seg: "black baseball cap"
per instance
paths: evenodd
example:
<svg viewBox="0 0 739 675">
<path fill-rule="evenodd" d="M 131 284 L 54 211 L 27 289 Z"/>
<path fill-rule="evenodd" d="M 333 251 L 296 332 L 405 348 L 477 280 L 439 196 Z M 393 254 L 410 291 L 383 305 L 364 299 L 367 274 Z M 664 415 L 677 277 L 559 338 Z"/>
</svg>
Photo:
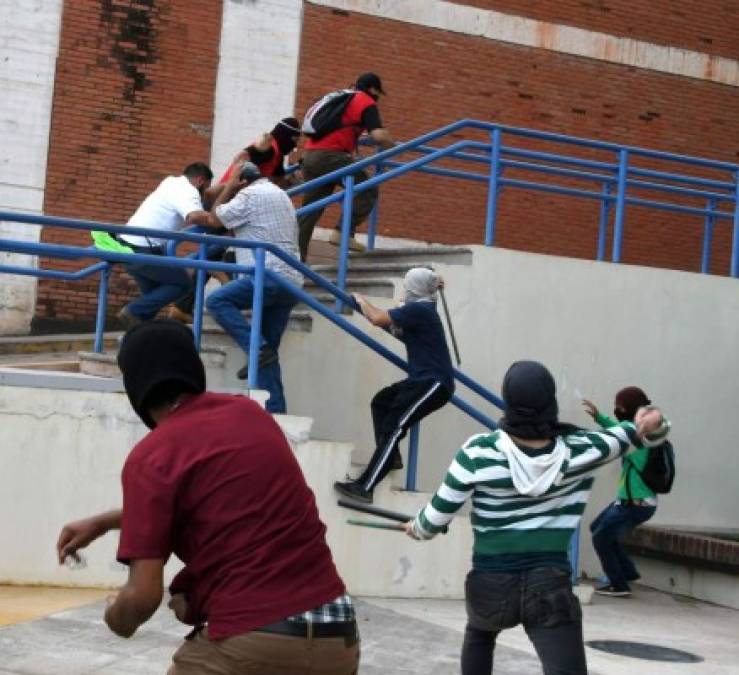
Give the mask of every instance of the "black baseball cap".
<svg viewBox="0 0 739 675">
<path fill-rule="evenodd" d="M 359 76 L 356 82 L 356 87 L 358 90 L 365 91 L 372 87 L 378 89 L 381 94 L 386 95 L 386 93 L 383 89 L 380 77 L 376 73 L 368 72 Z"/>
</svg>

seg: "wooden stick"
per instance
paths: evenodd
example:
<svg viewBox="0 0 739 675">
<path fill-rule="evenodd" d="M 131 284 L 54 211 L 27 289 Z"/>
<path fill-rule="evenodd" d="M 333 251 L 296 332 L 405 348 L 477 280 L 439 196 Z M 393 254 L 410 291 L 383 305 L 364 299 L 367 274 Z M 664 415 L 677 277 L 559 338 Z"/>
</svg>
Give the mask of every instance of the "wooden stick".
<svg viewBox="0 0 739 675">
<path fill-rule="evenodd" d="M 401 524 L 377 522 L 358 519 L 350 518 L 345 521 L 349 524 L 371 528 L 388 530 L 399 531 L 404 531 L 404 526 Z"/>
<path fill-rule="evenodd" d="M 443 288 L 439 288 L 439 292 L 442 302 L 443 309 L 445 314 L 450 336 L 452 343 L 454 352 L 458 366 L 461 365 L 461 359 L 452 324 Z"/>
</svg>

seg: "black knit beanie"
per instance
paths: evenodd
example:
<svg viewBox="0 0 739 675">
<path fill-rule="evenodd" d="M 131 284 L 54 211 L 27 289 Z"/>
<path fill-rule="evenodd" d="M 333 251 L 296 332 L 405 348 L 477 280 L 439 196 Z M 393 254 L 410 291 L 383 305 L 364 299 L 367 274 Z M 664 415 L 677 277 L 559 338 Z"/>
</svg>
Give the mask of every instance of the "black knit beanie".
<svg viewBox="0 0 739 675">
<path fill-rule="evenodd" d="M 133 409 L 149 428 L 154 428 L 155 423 L 143 406 L 148 395 L 159 385 L 166 382 L 180 383 L 184 392 L 199 394 L 205 392 L 206 380 L 204 367 L 195 347 L 193 335 L 190 329 L 178 322 L 170 320 L 154 320 L 144 322 L 134 327 L 125 334 L 118 355 L 118 364 L 123 376 L 123 384 Z"/>
<path fill-rule="evenodd" d="M 524 439 L 544 439 L 575 432 L 580 429 L 576 426 L 558 421 L 558 406 L 556 398 L 556 387 L 554 379 L 546 367 L 536 361 L 518 361 L 511 365 L 504 378 L 502 386 L 502 395 L 506 404 L 505 415 L 499 421 L 500 428 L 511 434 Z"/>
<path fill-rule="evenodd" d="M 285 156 L 289 155 L 296 147 L 296 143 L 294 139 L 295 135 L 300 135 L 301 131 L 300 124 L 296 118 L 292 117 L 287 117 L 280 120 L 270 133 L 277 141 L 281 153 Z"/>
<path fill-rule="evenodd" d="M 643 390 L 635 386 L 630 386 L 622 389 L 615 395 L 615 404 L 614 415 L 621 421 L 633 421 L 638 409 L 651 404 L 651 402 Z"/>
</svg>

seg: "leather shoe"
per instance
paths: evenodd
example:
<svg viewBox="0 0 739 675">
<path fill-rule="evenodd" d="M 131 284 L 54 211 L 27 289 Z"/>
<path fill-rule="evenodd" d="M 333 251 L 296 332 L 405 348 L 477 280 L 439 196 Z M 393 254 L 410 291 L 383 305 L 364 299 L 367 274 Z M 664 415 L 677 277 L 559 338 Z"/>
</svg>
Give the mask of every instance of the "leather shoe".
<svg viewBox="0 0 739 675">
<path fill-rule="evenodd" d="M 169 308 L 167 315 L 169 319 L 175 320 L 180 322 L 184 324 L 189 324 L 193 322 L 193 315 L 184 312 L 174 305 Z"/>
<path fill-rule="evenodd" d="M 278 360 L 278 353 L 272 348 L 267 346 L 260 349 L 258 360 L 258 368 L 260 369 L 265 366 L 275 362 Z M 248 360 L 247 364 L 237 372 L 237 378 L 241 380 L 246 380 L 248 377 Z"/>
<path fill-rule="evenodd" d="M 349 240 L 349 250 L 357 252 L 362 252 L 366 251 L 366 247 L 358 241 L 352 236 Z M 329 242 L 336 246 L 340 246 L 341 242 L 341 232 L 335 229 L 330 232 L 329 238 Z"/>
<path fill-rule="evenodd" d="M 129 330 L 143 321 L 134 315 L 128 310 L 127 306 L 124 306 L 116 315 L 120 322 L 123 324 L 124 330 Z"/>
</svg>

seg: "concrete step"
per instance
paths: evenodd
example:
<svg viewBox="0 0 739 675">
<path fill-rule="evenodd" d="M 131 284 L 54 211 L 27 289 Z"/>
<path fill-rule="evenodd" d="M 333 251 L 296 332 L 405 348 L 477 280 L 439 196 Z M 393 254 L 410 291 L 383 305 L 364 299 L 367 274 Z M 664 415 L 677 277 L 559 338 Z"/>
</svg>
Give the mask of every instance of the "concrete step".
<svg viewBox="0 0 739 675">
<path fill-rule="evenodd" d="M 401 278 L 411 269 L 415 267 L 426 267 L 433 268 L 433 265 L 428 263 L 404 262 L 357 262 L 353 261 L 348 270 L 348 279 L 351 284 L 355 280 L 382 278 L 386 279 L 393 278 Z M 334 264 L 319 264 L 312 267 L 314 271 L 332 280 L 336 279 L 338 272 L 338 265 Z"/>
<path fill-rule="evenodd" d="M 99 353 L 78 351 L 79 365 L 79 373 L 101 377 L 119 378 L 121 374 L 117 364 L 117 352 L 107 352 Z M 222 369 L 225 363 L 227 352 L 223 347 L 211 345 L 202 345 L 200 355 L 206 370 Z"/>
<path fill-rule="evenodd" d="M 395 292 L 395 286 L 393 282 L 386 278 L 377 278 L 382 276 L 382 273 L 378 271 L 374 275 L 357 278 L 354 275 L 347 279 L 346 290 L 349 293 L 357 292 L 370 297 L 377 297 L 390 298 L 394 296 Z M 310 280 L 306 280 L 304 289 L 316 298 L 327 293 L 323 288 Z M 328 275 L 330 281 L 335 282 L 336 275 Z"/>
<path fill-rule="evenodd" d="M 327 307 L 333 309 L 336 301 L 336 297 L 330 293 L 326 292 L 317 292 L 312 294 L 314 298 Z M 350 315 L 354 312 L 349 306 L 343 305 L 341 314 Z M 307 305 L 300 303 L 295 306 L 300 310 L 306 311 Z"/>
<path fill-rule="evenodd" d="M 22 336 L 0 337 L 0 355 L 15 355 L 50 354 L 60 352 L 70 352 L 74 353 L 85 350 L 92 350 L 94 342 L 94 333 L 83 333 L 81 334 L 29 335 Z M 104 348 L 114 348 L 122 332 L 105 332 L 104 337 Z"/>
<path fill-rule="evenodd" d="M 436 262 L 445 264 L 470 265 L 472 261 L 472 250 L 468 248 L 459 246 L 446 246 L 433 244 L 426 246 L 419 246 L 379 249 L 370 252 L 360 253 L 350 253 L 350 269 L 354 264 L 365 263 L 413 263 L 413 266 L 425 266 L 431 263 Z"/>
<path fill-rule="evenodd" d="M 300 332 L 311 332 L 313 320 L 313 315 L 311 311 L 303 307 L 302 309 L 294 309 L 290 316 L 287 328 L 289 330 Z M 202 332 L 204 336 L 211 335 L 223 335 L 224 331 L 207 312 L 204 316 Z M 247 320 L 251 321 L 251 309 L 243 313 Z"/>
</svg>

